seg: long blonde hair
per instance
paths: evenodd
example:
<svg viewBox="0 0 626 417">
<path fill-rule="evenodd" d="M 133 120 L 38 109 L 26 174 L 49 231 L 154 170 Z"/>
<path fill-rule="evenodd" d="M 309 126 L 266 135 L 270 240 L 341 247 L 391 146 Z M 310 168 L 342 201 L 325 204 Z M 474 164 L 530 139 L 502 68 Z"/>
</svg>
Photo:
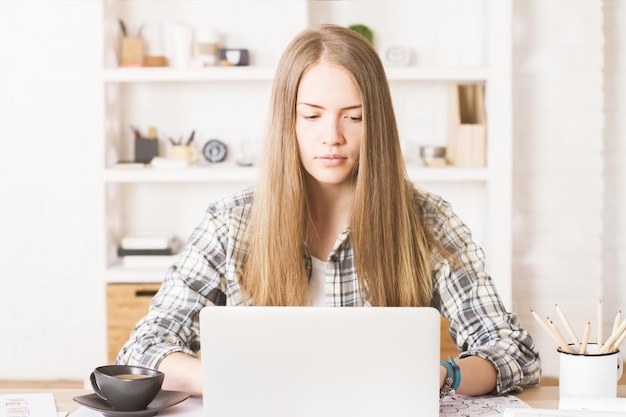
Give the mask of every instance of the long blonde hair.
<svg viewBox="0 0 626 417">
<path fill-rule="evenodd" d="M 285 51 L 279 63 L 273 85 L 270 113 L 262 155 L 259 181 L 255 192 L 248 232 L 248 252 L 241 274 L 241 288 L 255 305 L 303 305 L 307 303 L 308 279 L 304 261 L 306 232 L 308 223 L 307 200 L 303 169 L 299 160 L 295 128 L 296 97 L 300 80 L 306 69 L 320 60 L 343 67 L 352 74 L 361 94 L 363 109 L 363 129 L 353 211 L 350 223 L 350 236 L 359 283 L 370 303 L 375 306 L 417 306 L 430 305 L 432 300 L 431 255 L 433 248 L 441 247 L 426 229 L 420 212 L 416 207 L 416 190 L 407 180 L 387 78 L 378 54 L 362 36 L 349 29 L 332 25 L 324 25 L 318 30 L 306 30 L 294 39 Z"/>
</svg>

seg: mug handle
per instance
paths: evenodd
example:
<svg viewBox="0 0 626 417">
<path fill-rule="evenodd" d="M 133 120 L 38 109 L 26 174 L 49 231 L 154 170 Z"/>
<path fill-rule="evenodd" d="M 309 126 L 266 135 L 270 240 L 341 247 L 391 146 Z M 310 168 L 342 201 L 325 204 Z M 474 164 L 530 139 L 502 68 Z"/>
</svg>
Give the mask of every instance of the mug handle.
<svg viewBox="0 0 626 417">
<path fill-rule="evenodd" d="M 618 361 L 617 368 L 617 380 L 619 381 L 623 373 L 623 359 L 618 353 L 617 358 L 617 363 Z"/>
<path fill-rule="evenodd" d="M 97 383 L 94 372 L 93 371 L 90 375 L 90 379 L 91 385 L 94 391 L 98 396 L 106 401 L 107 399 L 102 392 L 100 388 Z"/>
<path fill-rule="evenodd" d="M 189 153 L 190 158 L 189 161 L 190 164 L 194 164 L 199 161 L 200 156 L 200 152 L 196 147 L 192 146 L 190 146 Z"/>
</svg>

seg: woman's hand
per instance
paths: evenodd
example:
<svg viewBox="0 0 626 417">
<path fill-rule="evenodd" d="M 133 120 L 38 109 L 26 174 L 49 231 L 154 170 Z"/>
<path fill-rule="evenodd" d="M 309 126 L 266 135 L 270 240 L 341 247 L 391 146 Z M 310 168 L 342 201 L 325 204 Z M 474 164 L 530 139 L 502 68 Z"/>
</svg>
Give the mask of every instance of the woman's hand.
<svg viewBox="0 0 626 417">
<path fill-rule="evenodd" d="M 202 373 L 201 360 L 181 352 L 175 352 L 165 357 L 158 366 L 158 370 L 164 373 L 165 377 L 163 385 L 163 389 L 186 392 L 192 396 L 202 396 Z"/>
</svg>

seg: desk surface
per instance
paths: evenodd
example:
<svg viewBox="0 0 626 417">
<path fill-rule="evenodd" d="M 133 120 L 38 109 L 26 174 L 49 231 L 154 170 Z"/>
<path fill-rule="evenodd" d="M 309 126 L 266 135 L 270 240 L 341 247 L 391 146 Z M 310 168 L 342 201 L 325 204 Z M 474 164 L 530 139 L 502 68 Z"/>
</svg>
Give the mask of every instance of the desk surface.
<svg viewBox="0 0 626 417">
<path fill-rule="evenodd" d="M 86 394 L 93 392 L 91 390 L 79 389 L 6 389 L 0 389 L 0 394 L 23 393 L 51 392 L 55 399 L 57 410 L 62 411 L 72 412 L 79 408 L 79 404 L 73 401 L 73 397 Z M 558 386 L 541 386 L 528 388 L 523 391 L 514 395 L 534 408 L 554 409 L 558 408 Z M 618 388 L 618 397 L 626 397 L 626 385 L 620 385 Z"/>
</svg>

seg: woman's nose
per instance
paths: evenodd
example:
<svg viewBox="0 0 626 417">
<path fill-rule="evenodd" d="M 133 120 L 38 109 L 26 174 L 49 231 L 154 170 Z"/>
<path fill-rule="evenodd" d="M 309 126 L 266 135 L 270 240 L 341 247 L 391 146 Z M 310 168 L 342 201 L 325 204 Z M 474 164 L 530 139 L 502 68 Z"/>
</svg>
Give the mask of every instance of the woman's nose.
<svg viewBox="0 0 626 417">
<path fill-rule="evenodd" d="M 343 136 L 340 129 L 340 121 L 335 119 L 327 118 L 324 124 L 323 131 L 321 132 L 322 136 L 322 143 L 326 144 L 331 146 L 341 144 L 343 141 Z"/>
</svg>

